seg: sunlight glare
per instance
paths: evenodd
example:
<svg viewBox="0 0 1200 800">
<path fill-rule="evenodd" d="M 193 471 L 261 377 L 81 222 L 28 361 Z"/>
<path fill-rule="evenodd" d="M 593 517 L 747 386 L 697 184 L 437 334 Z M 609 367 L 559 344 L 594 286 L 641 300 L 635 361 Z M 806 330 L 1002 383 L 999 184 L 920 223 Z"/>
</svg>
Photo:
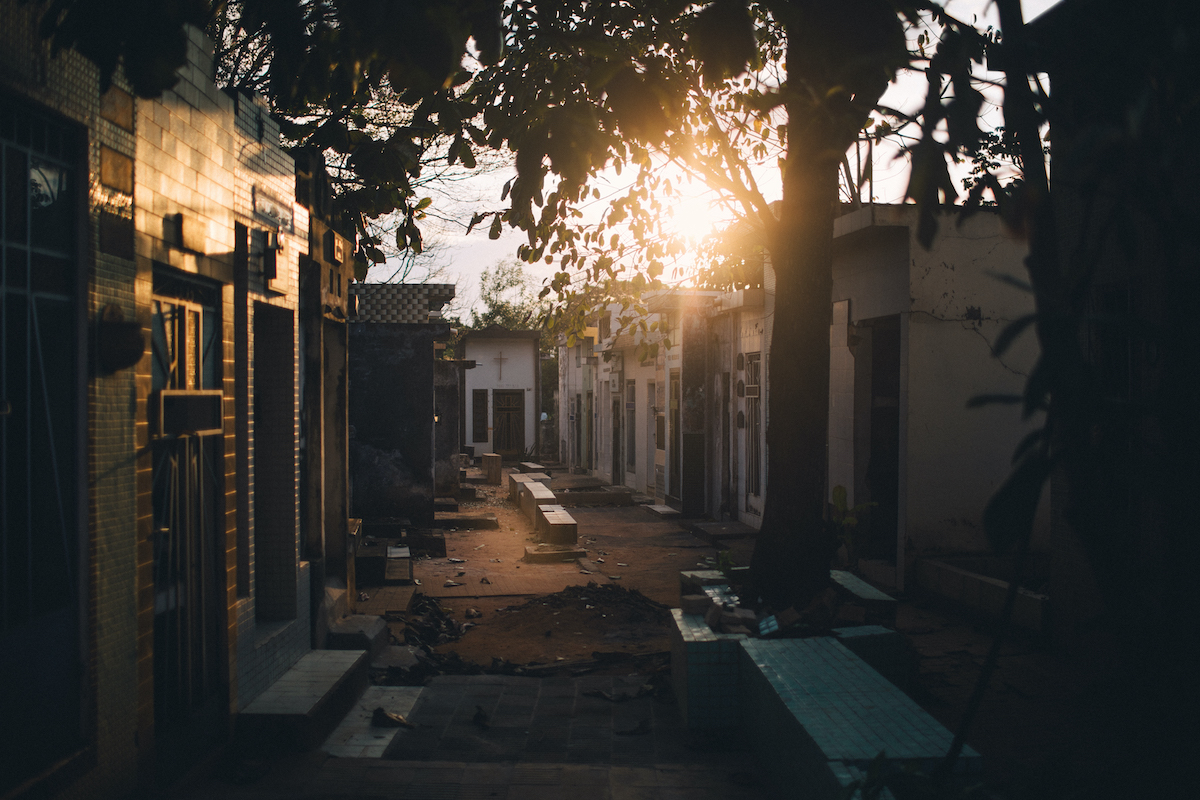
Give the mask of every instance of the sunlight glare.
<svg viewBox="0 0 1200 800">
<path fill-rule="evenodd" d="M 732 222 L 732 216 L 728 208 L 716 202 L 713 193 L 706 191 L 679 198 L 672 206 L 669 213 L 670 217 L 666 226 L 670 231 L 683 238 L 691 245 L 697 244 L 710 235 L 723 231 Z"/>
</svg>

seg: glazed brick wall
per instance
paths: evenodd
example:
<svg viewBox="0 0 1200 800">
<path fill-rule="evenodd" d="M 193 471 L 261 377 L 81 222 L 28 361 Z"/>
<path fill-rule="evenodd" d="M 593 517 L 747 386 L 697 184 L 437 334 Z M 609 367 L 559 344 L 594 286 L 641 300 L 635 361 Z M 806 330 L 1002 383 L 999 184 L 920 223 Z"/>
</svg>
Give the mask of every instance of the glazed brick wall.
<svg viewBox="0 0 1200 800">
<path fill-rule="evenodd" d="M 278 128 L 257 98 L 217 90 L 204 66 L 212 63 L 212 44 L 199 30 L 189 31 L 189 65 L 181 70 L 181 81 L 158 102 L 139 103 L 135 209 L 138 257 L 146 263 L 156 261 L 223 282 L 225 433 L 227 665 L 231 712 L 235 714 L 309 649 L 307 566 L 299 562 L 299 501 L 294 492 L 290 511 L 294 574 L 277 585 L 256 585 L 254 571 L 256 516 L 254 501 L 254 359 L 291 358 L 295 392 L 292 399 L 293 445 L 288 477 L 298 486 L 298 328 L 296 324 L 299 254 L 306 249 L 308 217 L 294 202 L 294 163 L 278 145 Z M 277 263 L 277 276 L 268 289 L 253 258 L 247 274 L 239 275 L 235 249 L 235 224 L 259 230 L 275 226 L 254 212 L 255 189 L 291 206 L 293 228 L 280 232 L 285 244 Z M 257 303 L 288 309 L 293 318 L 290 353 L 255 351 L 253 320 Z M 204 255 L 184 250 L 162 234 L 164 216 L 181 212 L 196 218 L 205 236 Z M 283 604 L 295 606 L 295 620 L 259 624 L 255 607 L 259 593 L 265 592 L 288 594 Z M 236 431 L 239 411 L 249 416 L 244 445 L 249 455 L 239 491 Z M 245 503 L 250 545 L 238 554 L 238 502 Z M 237 596 L 238 558 L 248 559 L 250 596 Z M 247 321 L 244 352 L 237 351 L 235 323 L 243 310 Z M 248 371 L 247 395 L 238 398 L 236 377 L 239 367 Z"/>
<path fill-rule="evenodd" d="M 36 33 L 38 8 L 0 0 L 0 102 L 15 95 L 74 122 L 81 129 L 80 174 L 88 200 L 80 228 L 82 239 L 80 267 L 86 274 L 79 321 L 80 372 L 85 408 L 85 469 L 79 506 L 86 508 L 87 632 L 87 748 L 58 797 L 125 797 L 153 775 L 153 566 L 150 534 L 152 472 L 146 411 L 150 388 L 150 362 L 106 376 L 88 360 L 87 327 L 104 305 L 116 304 L 127 318 L 139 319 L 148 340 L 154 260 L 220 281 L 224 345 L 227 611 L 226 672 L 232 713 L 243 706 L 309 649 L 308 568 L 299 561 L 298 508 L 295 517 L 296 580 L 290 582 L 297 619 L 260 627 L 255 622 L 254 597 L 237 597 L 237 524 L 235 352 L 234 309 L 262 302 L 297 311 L 298 256 L 306 247 L 308 217 L 294 203 L 293 161 L 277 146 L 278 132 L 267 118 L 261 143 L 257 132 L 260 109 L 252 98 L 234 98 L 216 89 L 205 70 L 212 63 L 211 45 L 199 31 L 190 32 L 189 59 L 178 86 L 158 101 L 136 101 L 132 132 L 101 117 L 98 72 L 88 61 L 68 51 L 53 57 Z M 253 185 L 292 205 L 294 222 L 270 292 L 253 269 L 246 290 L 237 293 L 233 280 L 234 222 L 260 228 L 271 226 L 253 215 Z M 102 208 L 134 218 L 134 260 L 99 252 L 98 220 Z M 172 247 L 165 237 L 163 216 L 181 211 L 201 221 L 204 233 L 203 255 Z M 133 197 L 100 184 L 101 146 L 134 160 Z M 296 369 L 298 332 L 293 327 L 291 360 Z M 291 470 L 298 482 L 298 458 L 293 453 Z M 253 358 L 253 338 L 242 359 Z M 128 90 L 118 74 L 116 86 Z"/>
<path fill-rule="evenodd" d="M 87 613 L 83 621 L 88 633 L 86 667 L 90 686 L 85 704 L 88 736 L 94 757 L 87 760 L 89 767 L 65 788 L 64 797 L 109 797 L 127 794 L 137 784 L 139 757 L 139 680 L 135 665 L 139 650 L 137 619 L 137 486 L 135 450 L 138 393 L 133 370 L 103 376 L 87 361 L 86 324 L 105 306 L 114 302 L 129 319 L 137 315 L 134 262 L 98 252 L 98 214 L 103 204 L 122 200 L 103 188 L 99 180 L 101 145 L 131 157 L 134 153 L 134 135 L 99 116 L 99 73 L 91 63 L 69 51 L 53 58 L 36 33 L 38 8 L 7 1 L 0 3 L 0 89 L 70 119 L 80 127 L 87 167 L 79 175 L 89 199 L 80 229 L 83 238 L 80 267 L 86 275 L 80 330 L 81 369 L 86 407 L 85 466 L 83 506 L 86 510 Z"/>
</svg>

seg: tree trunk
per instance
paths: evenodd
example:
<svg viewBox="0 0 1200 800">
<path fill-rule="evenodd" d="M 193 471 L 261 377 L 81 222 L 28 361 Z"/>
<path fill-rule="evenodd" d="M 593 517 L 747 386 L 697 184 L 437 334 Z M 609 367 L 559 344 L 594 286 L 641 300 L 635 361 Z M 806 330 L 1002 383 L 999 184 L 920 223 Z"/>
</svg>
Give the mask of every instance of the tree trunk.
<svg viewBox="0 0 1200 800">
<path fill-rule="evenodd" d="M 830 135 L 809 131 L 812 135 L 793 138 L 784 177 L 784 196 L 778 226 L 767 241 L 777 281 L 768 366 L 767 481 L 763 521 L 751 565 L 757 591 L 772 607 L 804 606 L 829 583 L 829 566 L 837 544 L 835 533 L 825 520 L 829 367 L 829 328 L 831 321 L 832 264 L 832 226 L 837 194 L 837 161 L 830 161 L 827 154 L 844 152 Z"/>
</svg>

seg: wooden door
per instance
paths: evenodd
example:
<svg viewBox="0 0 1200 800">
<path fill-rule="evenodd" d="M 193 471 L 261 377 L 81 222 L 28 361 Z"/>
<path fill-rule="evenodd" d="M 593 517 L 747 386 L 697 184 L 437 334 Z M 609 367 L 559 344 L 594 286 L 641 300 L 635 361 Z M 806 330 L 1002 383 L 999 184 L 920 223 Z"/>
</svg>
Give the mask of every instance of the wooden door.
<svg viewBox="0 0 1200 800">
<path fill-rule="evenodd" d="M 494 452 L 508 458 L 516 458 L 525 454 L 525 428 L 524 390 L 493 390 L 493 414 Z"/>
</svg>

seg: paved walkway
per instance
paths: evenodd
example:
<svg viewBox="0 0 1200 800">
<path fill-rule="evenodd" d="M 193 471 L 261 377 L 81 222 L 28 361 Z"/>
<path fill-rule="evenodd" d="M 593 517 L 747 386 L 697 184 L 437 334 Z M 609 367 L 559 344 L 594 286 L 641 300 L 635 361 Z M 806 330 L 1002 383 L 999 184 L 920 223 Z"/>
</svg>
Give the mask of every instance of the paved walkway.
<svg viewBox="0 0 1200 800">
<path fill-rule="evenodd" d="M 484 675 L 438 677 L 420 691 L 407 718 L 419 727 L 398 730 L 383 758 L 336 757 L 320 751 L 259 761 L 231 760 L 212 777 L 180 789 L 173 797 L 190 800 L 262 798 L 266 800 L 328 800 L 425 798 L 443 800 L 561 800 L 649 800 L 653 798 L 699 800 L 758 800 L 766 797 L 748 765 L 749 757 L 733 739 L 697 739 L 686 732 L 675 706 L 638 693 L 643 677 L 529 678 Z M 631 698 L 615 702 L 593 695 L 600 692 Z"/>
</svg>

